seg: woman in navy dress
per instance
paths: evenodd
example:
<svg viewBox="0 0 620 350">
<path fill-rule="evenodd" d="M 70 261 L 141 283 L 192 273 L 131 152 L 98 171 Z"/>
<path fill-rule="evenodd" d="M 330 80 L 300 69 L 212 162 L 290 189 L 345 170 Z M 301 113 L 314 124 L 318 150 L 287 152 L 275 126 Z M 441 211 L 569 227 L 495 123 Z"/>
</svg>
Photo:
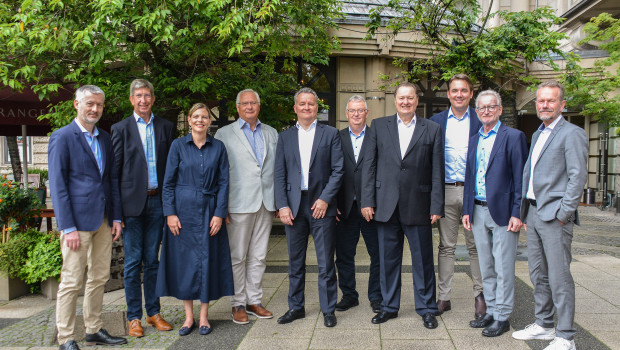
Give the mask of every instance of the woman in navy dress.
<svg viewBox="0 0 620 350">
<path fill-rule="evenodd" d="M 211 122 L 210 114 L 205 104 L 197 103 L 190 109 L 188 119 L 191 132 L 186 136 L 174 140 L 169 151 L 162 195 L 164 216 L 167 216 L 167 229 L 163 238 L 157 283 L 157 295 L 162 296 L 172 296 L 183 300 L 186 318 L 178 334 L 183 335 L 190 334 L 196 326 L 193 313 L 193 300 L 199 299 L 201 303 L 199 327 L 200 334 L 210 334 L 211 328 L 207 317 L 209 301 L 234 294 L 230 253 L 228 238 L 224 221 L 227 213 L 228 191 L 228 171 L 229 165 L 224 143 L 206 134 Z"/>
</svg>

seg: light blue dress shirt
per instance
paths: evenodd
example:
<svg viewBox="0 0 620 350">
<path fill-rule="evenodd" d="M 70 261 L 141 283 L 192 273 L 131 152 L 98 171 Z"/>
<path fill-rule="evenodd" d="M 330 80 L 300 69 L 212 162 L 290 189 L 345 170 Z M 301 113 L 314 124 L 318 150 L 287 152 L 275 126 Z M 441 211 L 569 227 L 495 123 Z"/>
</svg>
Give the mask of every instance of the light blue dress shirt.
<svg viewBox="0 0 620 350">
<path fill-rule="evenodd" d="M 143 118 L 138 115 L 134 112 L 133 116 L 136 120 L 138 129 L 145 154 L 145 157 L 147 161 L 148 175 L 148 189 L 157 189 L 158 187 L 157 175 L 156 158 L 155 139 L 153 121 L 155 117 L 152 113 L 148 123 L 146 123 Z"/>
<path fill-rule="evenodd" d="M 244 133 L 251 147 L 258 162 L 262 169 L 265 151 L 265 146 L 264 137 L 262 131 L 262 124 L 259 119 L 256 125 L 254 131 L 251 130 L 249 123 L 240 118 L 238 120 L 240 128 Z"/>
<path fill-rule="evenodd" d="M 446 123 L 445 142 L 445 183 L 464 182 L 468 145 L 470 135 L 469 131 L 470 125 L 469 107 L 460 120 L 453 113 L 450 106 Z"/>
<path fill-rule="evenodd" d="M 492 130 L 485 136 L 483 127 L 480 128 L 479 132 L 479 140 L 476 155 L 476 192 L 475 199 L 482 201 L 486 201 L 486 190 L 485 183 L 486 173 L 490 156 L 497 133 L 501 123 L 499 120 Z"/>
<path fill-rule="evenodd" d="M 359 136 L 356 136 L 352 131 L 350 127 L 349 128 L 349 133 L 353 149 L 355 161 L 357 162 L 363 142 L 365 134 L 366 127 L 365 125 Z"/>
</svg>

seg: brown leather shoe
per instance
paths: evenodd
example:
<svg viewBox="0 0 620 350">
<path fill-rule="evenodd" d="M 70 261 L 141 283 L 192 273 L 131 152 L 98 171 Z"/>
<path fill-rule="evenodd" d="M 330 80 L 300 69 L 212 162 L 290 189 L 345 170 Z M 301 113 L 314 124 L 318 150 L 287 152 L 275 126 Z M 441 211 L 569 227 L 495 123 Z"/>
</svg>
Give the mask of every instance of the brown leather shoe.
<svg viewBox="0 0 620 350">
<path fill-rule="evenodd" d="M 142 327 L 140 319 L 134 319 L 130 321 L 129 320 L 128 327 L 129 331 L 128 332 L 129 336 L 136 337 L 143 337 L 144 335 L 144 331 Z"/>
<path fill-rule="evenodd" d="M 437 301 L 438 309 L 437 315 L 440 315 L 447 311 L 451 310 L 451 304 L 450 300 L 445 301 L 443 300 L 439 300 Z"/>
<path fill-rule="evenodd" d="M 234 323 L 239 324 L 248 324 L 249 322 L 248 316 L 247 314 L 244 306 L 239 305 L 239 306 L 232 307 L 232 318 Z"/>
<path fill-rule="evenodd" d="M 481 293 L 476 297 L 475 298 L 475 318 L 477 319 L 485 315 L 486 313 L 486 309 L 487 309 L 483 293 Z"/>
<path fill-rule="evenodd" d="M 169 323 L 165 321 L 161 315 L 162 314 L 157 314 L 153 316 L 148 316 L 146 319 L 147 324 L 148 324 L 156 328 L 157 330 L 162 331 L 169 331 L 173 328 Z"/>
<path fill-rule="evenodd" d="M 265 319 L 269 319 L 273 318 L 273 314 L 269 311 L 263 307 L 263 305 L 259 303 L 260 304 L 250 305 L 246 305 L 246 309 L 248 314 L 253 315 L 259 318 Z"/>
</svg>

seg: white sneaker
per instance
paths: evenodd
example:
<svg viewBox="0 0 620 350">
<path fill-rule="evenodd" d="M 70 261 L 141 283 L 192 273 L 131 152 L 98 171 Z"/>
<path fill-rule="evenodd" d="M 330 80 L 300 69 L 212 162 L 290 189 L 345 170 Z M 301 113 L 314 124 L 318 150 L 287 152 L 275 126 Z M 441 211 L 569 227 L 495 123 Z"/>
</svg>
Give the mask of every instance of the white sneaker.
<svg viewBox="0 0 620 350">
<path fill-rule="evenodd" d="M 568 340 L 563 338 L 557 337 L 555 337 L 553 341 L 544 349 L 547 350 L 576 350 L 576 346 L 575 345 L 574 340 Z"/>
<path fill-rule="evenodd" d="M 534 339 L 547 340 L 560 339 L 555 337 L 555 328 L 545 328 L 540 326 L 535 323 L 528 325 L 522 330 L 513 332 L 512 337 L 519 340 L 530 340 Z"/>
</svg>

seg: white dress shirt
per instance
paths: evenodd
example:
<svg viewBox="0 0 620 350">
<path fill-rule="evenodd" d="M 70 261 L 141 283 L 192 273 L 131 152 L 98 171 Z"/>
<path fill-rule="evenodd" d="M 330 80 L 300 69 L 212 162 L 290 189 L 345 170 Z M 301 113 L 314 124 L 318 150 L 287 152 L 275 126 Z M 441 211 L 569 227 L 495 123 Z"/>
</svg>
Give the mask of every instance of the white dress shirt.
<svg viewBox="0 0 620 350">
<path fill-rule="evenodd" d="M 317 121 L 316 119 L 310 126 L 308 130 L 304 130 L 304 129 L 299 123 L 295 124 L 298 129 L 298 144 L 299 149 L 301 164 L 302 181 L 301 182 L 301 190 L 308 190 L 308 184 L 309 170 L 311 155 L 315 133 L 316 129 Z"/>
<path fill-rule="evenodd" d="M 553 121 L 548 127 L 544 127 L 543 123 L 539 128 L 539 130 L 543 129 L 542 130 L 533 148 L 530 166 L 530 175 L 528 189 L 526 196 L 526 198 L 535 200 L 536 199 L 533 188 L 533 178 L 534 170 L 543 148 L 551 133 L 559 121 L 559 120 L 564 118 L 561 115 Z"/>
<path fill-rule="evenodd" d="M 407 126 L 397 113 L 397 120 L 399 140 L 400 147 L 401 153 L 401 159 L 404 158 L 406 152 L 411 140 L 413 134 L 415 129 L 416 119 L 416 114 Z"/>
</svg>

